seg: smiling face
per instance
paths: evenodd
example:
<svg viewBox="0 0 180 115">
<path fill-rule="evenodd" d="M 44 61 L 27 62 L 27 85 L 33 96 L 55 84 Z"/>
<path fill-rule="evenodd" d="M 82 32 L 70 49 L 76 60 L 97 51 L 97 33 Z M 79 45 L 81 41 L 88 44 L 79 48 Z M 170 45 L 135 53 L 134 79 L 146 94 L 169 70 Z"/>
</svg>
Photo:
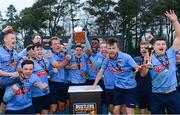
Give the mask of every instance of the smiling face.
<svg viewBox="0 0 180 115">
<path fill-rule="evenodd" d="M 154 49 L 158 56 L 159 55 L 164 55 L 166 51 L 167 47 L 166 42 L 165 40 L 158 40 L 156 41 L 155 41 L 154 45 Z"/>
<path fill-rule="evenodd" d="M 34 51 L 35 55 L 38 59 L 42 59 L 43 58 L 42 47 L 36 47 L 35 45 Z"/>
<path fill-rule="evenodd" d="M 34 44 L 38 44 L 37 43 L 41 44 L 42 40 L 41 42 L 41 36 L 37 35 L 35 35 L 32 41 L 33 41 Z"/>
<path fill-rule="evenodd" d="M 51 42 L 51 46 L 50 46 L 53 51 L 53 52 L 58 53 L 61 51 L 61 47 L 60 40 L 52 40 Z"/>
<path fill-rule="evenodd" d="M 33 64 L 25 64 L 22 68 L 22 73 L 24 74 L 25 78 L 27 78 L 32 74 L 34 66 L 33 68 Z"/>
<path fill-rule="evenodd" d="M 105 43 L 100 43 L 100 46 L 99 51 L 105 56 L 107 53 L 107 44 Z"/>
<path fill-rule="evenodd" d="M 74 52 L 76 56 L 76 57 L 80 58 L 82 56 L 83 50 L 81 47 L 76 47 Z"/>
<path fill-rule="evenodd" d="M 142 56 L 146 56 L 145 55 L 147 52 L 146 46 L 147 45 L 143 44 L 141 45 L 140 46 L 140 52 Z"/>
<path fill-rule="evenodd" d="M 12 49 L 15 48 L 16 44 L 16 36 L 14 34 L 10 33 L 4 36 L 4 42 L 8 47 Z"/>
<path fill-rule="evenodd" d="M 98 50 L 99 46 L 99 41 L 97 40 L 92 40 L 91 42 L 91 46 L 94 53 L 95 52 Z"/>
</svg>

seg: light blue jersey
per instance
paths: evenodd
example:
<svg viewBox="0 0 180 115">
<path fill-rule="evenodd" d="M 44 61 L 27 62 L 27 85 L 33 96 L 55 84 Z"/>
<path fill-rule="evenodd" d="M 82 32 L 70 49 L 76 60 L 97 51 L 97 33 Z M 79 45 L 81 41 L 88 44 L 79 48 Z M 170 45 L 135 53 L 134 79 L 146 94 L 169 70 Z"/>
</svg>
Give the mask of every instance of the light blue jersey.
<svg viewBox="0 0 180 115">
<path fill-rule="evenodd" d="M 131 56 L 127 54 L 122 52 L 118 52 L 118 53 L 115 59 L 104 59 L 101 69 L 103 69 L 105 71 L 111 72 L 109 73 L 113 78 L 114 76 L 114 82 L 115 86 L 119 88 L 126 89 L 135 88 L 137 84 L 136 83 L 135 76 L 134 78 L 133 71 L 133 67 L 134 69 L 137 65 L 136 63 Z"/>
<path fill-rule="evenodd" d="M 49 93 L 50 92 L 48 82 L 48 71 L 47 71 L 51 63 L 54 62 L 53 58 L 52 58 L 49 60 L 48 60 L 44 58 L 40 60 L 35 60 L 34 63 L 34 68 L 33 73 L 37 75 L 42 83 L 46 83 L 48 85 L 48 89 L 45 91 L 43 91 L 34 87 L 32 87 L 32 97 L 36 97 L 43 96 Z"/>
<path fill-rule="evenodd" d="M 169 48 L 166 52 L 168 58 L 169 64 L 168 69 L 160 62 L 154 53 L 153 52 L 152 59 L 153 68 L 149 70 L 152 78 L 152 92 L 155 93 L 163 93 L 168 91 L 174 88 L 176 88 L 177 84 L 176 73 L 176 56 L 175 51 L 171 48 Z M 161 56 L 162 60 L 165 61 L 165 55 L 163 56 Z"/>
<path fill-rule="evenodd" d="M 20 82 L 22 83 L 16 83 L 16 84 L 19 89 L 19 91 L 15 94 L 12 90 L 12 86 L 7 87 L 3 98 L 4 102 L 8 103 L 6 105 L 6 109 L 9 110 L 21 110 L 28 107 L 32 105 L 32 98 L 31 89 L 34 83 L 40 82 L 39 78 L 36 75 L 32 74 L 28 79 L 25 79 Z"/>
<path fill-rule="evenodd" d="M 80 67 L 77 69 L 69 69 L 69 75 L 71 83 L 77 84 L 81 84 L 86 82 L 86 78 L 81 75 L 82 72 L 86 72 L 86 63 L 84 59 L 84 57 L 83 55 L 80 59 L 76 58 L 73 54 L 72 57 L 72 58 L 68 65 L 71 66 L 72 64 L 76 64 Z"/>
<path fill-rule="evenodd" d="M 57 82 L 64 82 L 62 83 L 66 82 L 65 75 L 65 70 L 63 66 L 61 69 L 59 69 L 57 73 L 54 73 L 53 68 L 54 68 L 51 64 L 49 68 L 50 72 L 49 70 L 50 78 L 51 80 Z M 59 63 L 62 63 L 65 59 L 65 54 L 61 52 L 58 54 L 56 54 L 51 51 L 50 53 L 51 57 L 52 58 Z"/>
<path fill-rule="evenodd" d="M 0 56 L 0 70 L 7 72 L 14 72 L 16 71 L 16 67 L 18 62 L 18 56 L 16 50 L 11 50 L 13 51 L 8 50 L 6 46 L 4 46 L 0 48 L 0 53 L 1 51 Z M 7 77 L 0 76 L 0 81 L 3 81 L 0 86 L 3 87 L 5 87 L 13 84 L 18 81 L 17 80 L 17 79 L 14 78 L 16 77 L 9 76 L 5 76 Z"/>
</svg>

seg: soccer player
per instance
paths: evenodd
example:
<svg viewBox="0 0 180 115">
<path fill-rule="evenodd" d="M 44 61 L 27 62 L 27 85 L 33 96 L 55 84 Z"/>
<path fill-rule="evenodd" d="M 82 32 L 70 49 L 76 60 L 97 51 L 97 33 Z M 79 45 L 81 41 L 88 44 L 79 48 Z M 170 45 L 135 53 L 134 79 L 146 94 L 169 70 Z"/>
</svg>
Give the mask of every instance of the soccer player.
<svg viewBox="0 0 180 115">
<path fill-rule="evenodd" d="M 136 74 L 136 78 L 135 76 L 137 83 L 137 98 L 138 106 L 140 109 L 140 113 L 143 114 L 147 114 L 148 108 L 149 110 L 149 105 L 151 98 L 152 87 L 151 82 L 151 77 L 149 72 L 146 77 L 142 77 L 140 72 L 137 72 Z M 147 41 L 141 41 L 140 46 L 140 50 L 141 56 L 138 56 L 134 58 L 134 59 L 138 65 L 142 65 L 147 63 L 144 61 L 144 57 L 147 53 L 147 49 L 146 48 L 148 44 Z"/>
<path fill-rule="evenodd" d="M 39 34 L 36 34 L 32 37 L 32 41 L 34 45 L 37 44 L 42 44 L 42 39 L 40 35 Z M 21 58 L 23 58 L 27 56 L 28 55 L 26 47 L 24 50 L 19 53 L 18 52 L 18 57 Z M 47 50 L 45 49 L 43 49 L 43 55 L 45 58 L 50 59 L 50 56 Z"/>
<path fill-rule="evenodd" d="M 174 40 L 172 47 L 171 47 L 168 49 L 167 50 L 166 39 L 162 37 L 157 37 L 154 42 L 154 52 L 151 59 L 152 60 L 153 68 L 148 69 L 145 65 L 141 73 L 143 77 L 144 76 L 145 76 L 149 70 L 152 78 L 152 98 L 150 105 L 150 109 L 152 114 L 160 114 L 164 113 L 164 111 L 168 110 L 167 113 L 170 114 L 179 114 L 180 112 L 180 96 L 177 92 L 176 89 L 177 85 L 176 72 L 176 51 L 180 49 L 180 25 L 177 19 L 177 17 L 173 10 L 169 10 L 171 11 L 166 11 L 165 15 L 167 16 L 167 17 L 172 23 L 175 29 L 176 37 Z M 145 61 L 147 58 L 148 57 L 145 57 Z"/>
<path fill-rule="evenodd" d="M 17 65 L 17 70 L 20 71 L 21 71 L 21 63 L 25 60 L 34 60 L 34 45 L 32 44 L 30 44 L 26 47 L 27 51 L 27 56 L 20 58 Z"/>
<path fill-rule="evenodd" d="M 70 56 L 72 57 L 71 60 L 66 67 L 67 70 L 68 68 L 69 72 L 69 78 L 71 83 L 69 84 L 72 85 L 85 85 L 86 83 L 86 64 L 85 59 L 83 53 L 83 49 L 81 45 L 76 45 L 75 48 L 74 53 L 71 52 L 72 42 L 73 42 L 73 38 L 70 38 L 67 46 L 67 53 L 72 55 Z"/>
<path fill-rule="evenodd" d="M 180 94 L 180 49 L 178 52 L 177 50 L 176 57 L 176 64 L 177 62 L 176 66 L 177 70 L 176 72 L 178 87 L 177 85 L 177 90 Z"/>
<path fill-rule="evenodd" d="M 34 65 L 33 61 L 29 60 L 25 60 L 21 65 L 22 65 L 22 74 L 21 72 L 20 77 L 21 81 L 20 82 L 6 88 L 5 94 L 4 95 L 4 99 L 3 97 L 5 104 L 6 102 L 6 110 L 5 114 L 35 114 L 34 108 L 33 108 L 32 104 L 31 87 L 34 86 L 37 88 L 40 88 L 42 90 L 46 90 L 47 88 L 47 84 L 42 84 L 39 79 L 35 74 L 32 74 L 34 66 Z"/>
<path fill-rule="evenodd" d="M 33 73 L 37 75 L 40 78 L 41 82 L 48 84 L 48 88 L 46 92 L 42 92 L 41 90 L 34 87 L 32 87 L 32 94 L 33 100 L 32 98 L 34 109 L 35 107 L 35 112 L 38 113 L 47 114 L 49 109 L 50 102 L 49 101 L 50 96 L 49 93 L 50 93 L 48 81 L 48 70 L 50 66 L 51 65 L 59 70 L 67 64 L 71 58 L 69 55 L 66 55 L 65 59 L 62 63 L 58 63 L 54 58 L 51 57 L 48 61 L 47 59 L 43 57 L 43 49 L 41 44 L 35 44 L 35 49 L 34 47 L 35 54 L 34 65 L 34 69 Z"/>
<path fill-rule="evenodd" d="M 110 73 L 112 72 L 106 71 L 105 70 L 103 76 L 101 76 L 103 79 L 104 84 L 105 88 L 104 91 L 105 97 L 104 101 L 105 99 L 105 103 L 108 108 L 109 108 L 109 112 L 112 113 L 113 113 L 113 105 L 112 101 L 113 103 L 113 99 L 114 83 L 114 78 L 112 74 Z M 103 60 L 108 57 L 107 50 L 107 43 L 103 41 L 103 42 L 100 43 L 100 46 L 99 50 L 100 52 L 98 53 L 99 57 L 101 57 Z"/>
<path fill-rule="evenodd" d="M 50 107 L 50 111 L 53 115 L 56 111 L 57 109 L 57 107 L 60 112 L 64 112 L 66 105 L 66 103 L 68 94 L 67 90 L 68 91 L 67 79 L 65 75 L 65 71 L 64 66 L 67 66 L 64 64 L 65 65 L 61 67 L 61 69 L 57 70 L 59 69 L 55 68 L 51 65 L 49 69 L 50 81 L 49 83 L 50 87 L 51 94 L 50 103 L 51 103 Z M 61 47 L 60 38 L 59 38 L 55 36 L 53 37 L 51 37 L 50 42 L 51 51 L 50 54 L 52 58 L 59 63 L 63 63 L 63 62 L 65 59 L 65 53 L 61 51 Z"/>
<path fill-rule="evenodd" d="M 0 57 L 1 64 L 0 69 L 0 89 L 9 85 L 11 85 L 16 82 L 19 81 L 19 78 L 14 76 L 18 76 L 18 72 L 15 72 L 16 66 L 18 59 L 16 50 L 14 49 L 16 42 L 16 38 L 14 34 L 12 33 L 8 33 L 4 35 L 4 43 L 2 47 L 0 49 L 1 52 Z"/>
<path fill-rule="evenodd" d="M 102 62 L 103 58 L 101 56 L 100 58 L 99 51 L 99 45 L 100 41 L 96 38 L 93 38 L 91 41 L 91 49 L 86 49 L 85 54 L 88 56 L 87 63 L 88 76 L 87 85 L 91 85 L 93 84 L 95 80 L 100 67 L 101 67 Z M 105 88 L 104 87 L 102 79 L 99 83 L 101 86 L 101 87 Z"/>
<path fill-rule="evenodd" d="M 113 112 L 115 114 L 119 114 L 120 112 L 120 107 L 124 105 L 125 103 L 126 107 L 127 114 L 134 114 L 134 110 L 136 103 L 136 83 L 135 79 L 133 75 L 133 70 L 134 68 L 136 72 L 137 71 L 139 70 L 139 67 L 135 62 L 131 56 L 125 53 L 119 51 L 117 40 L 113 39 L 109 39 L 107 43 L 108 53 L 108 58 L 104 59 L 102 66 L 98 74 L 94 84 L 93 87 L 95 88 L 97 84 L 101 77 L 98 76 L 102 76 L 105 71 L 107 71 L 113 76 L 108 76 L 110 77 L 114 77 L 114 84 L 115 86 L 113 96 L 113 103 L 114 107 Z"/>
<path fill-rule="evenodd" d="M 15 49 L 14 50 L 16 43 L 16 38 L 14 33 L 12 32 L 8 32 L 10 33 L 5 33 L 3 37 L 4 44 L 3 45 L 0 49 L 0 79 L 0 102 L 2 102 L 3 94 L 4 96 L 5 87 L 9 86 L 15 83 L 20 81 L 18 72 L 16 72 L 16 67 L 18 59 L 17 53 Z M 3 108 L 5 107 L 3 103 L 1 103 L 1 109 L 3 113 L 5 109 Z"/>
</svg>

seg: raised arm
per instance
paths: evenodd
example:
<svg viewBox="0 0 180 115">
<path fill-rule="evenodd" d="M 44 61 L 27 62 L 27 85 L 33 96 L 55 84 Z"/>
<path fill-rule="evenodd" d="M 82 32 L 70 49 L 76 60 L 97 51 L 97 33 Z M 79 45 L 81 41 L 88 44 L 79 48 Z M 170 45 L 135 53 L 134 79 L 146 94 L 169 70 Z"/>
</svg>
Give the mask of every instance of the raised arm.
<svg viewBox="0 0 180 115">
<path fill-rule="evenodd" d="M 172 44 L 173 49 L 177 51 L 178 50 L 180 49 L 180 26 L 179 22 L 177 18 L 177 16 L 173 10 L 169 10 L 168 12 L 167 10 L 165 14 L 166 16 L 172 23 L 175 29 L 175 32 L 176 36 L 173 42 L 173 46 Z"/>
<path fill-rule="evenodd" d="M 73 37 L 71 37 L 68 41 L 67 47 L 66 50 L 67 54 L 71 55 L 72 53 L 71 49 L 73 41 Z"/>
<path fill-rule="evenodd" d="M 8 32 L 10 32 L 14 29 L 10 26 L 6 26 L 2 31 L 1 33 L 0 31 L 0 41 L 3 40 L 4 34 Z"/>
<path fill-rule="evenodd" d="M 86 38 L 85 43 L 85 47 L 86 49 L 90 49 L 91 51 L 91 46 L 89 41 L 87 37 Z"/>
</svg>

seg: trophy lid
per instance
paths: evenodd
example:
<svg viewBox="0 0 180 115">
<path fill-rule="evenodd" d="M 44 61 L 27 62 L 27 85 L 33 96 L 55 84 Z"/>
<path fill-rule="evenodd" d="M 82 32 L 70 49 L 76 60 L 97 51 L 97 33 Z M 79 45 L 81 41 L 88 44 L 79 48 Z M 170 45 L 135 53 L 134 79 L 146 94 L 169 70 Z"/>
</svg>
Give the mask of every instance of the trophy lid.
<svg viewBox="0 0 180 115">
<path fill-rule="evenodd" d="M 74 32 L 79 32 L 83 31 L 83 27 L 79 26 L 78 26 L 74 28 Z"/>
</svg>

